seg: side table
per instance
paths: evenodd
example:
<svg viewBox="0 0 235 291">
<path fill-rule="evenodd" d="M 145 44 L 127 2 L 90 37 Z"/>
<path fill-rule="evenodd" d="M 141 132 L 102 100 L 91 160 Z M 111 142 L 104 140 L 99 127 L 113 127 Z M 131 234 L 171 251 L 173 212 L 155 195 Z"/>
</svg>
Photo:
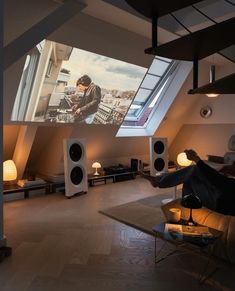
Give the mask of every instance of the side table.
<svg viewBox="0 0 235 291">
<path fill-rule="evenodd" d="M 51 193 L 50 192 L 51 183 L 44 182 L 46 183 L 36 185 L 21 187 L 16 184 L 14 185 L 4 185 L 3 192 L 4 195 L 9 194 L 17 193 L 22 192 L 24 193 L 24 198 L 29 198 L 29 192 L 33 190 L 45 189 L 45 194 Z"/>
<path fill-rule="evenodd" d="M 214 243 L 222 236 L 223 232 L 212 228 L 208 228 L 208 230 L 211 235 L 209 236 L 201 234 L 202 235 L 196 235 L 184 234 L 184 232 L 180 233 L 166 231 L 166 226 L 167 222 L 162 222 L 162 223 L 155 225 L 152 229 L 155 235 L 155 263 L 158 263 L 163 260 L 167 258 L 177 251 L 181 249 L 187 252 L 191 252 L 199 254 L 207 258 L 207 260 L 203 270 L 199 274 L 199 282 L 202 283 L 210 277 L 218 269 L 217 265 L 212 271 L 208 273 L 207 270 L 209 266 L 210 262 L 212 258 L 212 252 Z M 166 244 L 166 243 L 170 243 L 176 246 L 174 250 L 163 257 L 159 259 L 159 256 Z M 156 245 L 156 241 L 158 238 L 163 239 L 164 243 L 160 250 L 159 250 L 157 254 Z M 185 222 L 181 221 L 182 226 L 186 227 Z M 197 226 L 190 226 L 190 228 L 197 228 Z"/>
<path fill-rule="evenodd" d="M 107 180 L 111 179 L 113 183 L 127 180 L 134 179 L 135 179 L 136 173 L 137 172 L 127 172 L 112 174 L 108 174 L 104 172 L 103 171 L 100 175 L 88 174 L 88 180 L 89 186 L 95 186 L 96 183 L 103 182 L 106 184 L 107 182 Z"/>
</svg>

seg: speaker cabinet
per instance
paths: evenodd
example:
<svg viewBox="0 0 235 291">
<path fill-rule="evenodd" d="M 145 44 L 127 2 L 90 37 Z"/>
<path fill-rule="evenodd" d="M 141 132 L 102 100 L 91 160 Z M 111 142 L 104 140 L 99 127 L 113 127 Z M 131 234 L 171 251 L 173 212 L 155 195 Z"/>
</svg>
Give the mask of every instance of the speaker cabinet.
<svg viewBox="0 0 235 291">
<path fill-rule="evenodd" d="M 78 193 L 82 192 L 86 193 L 88 189 L 88 185 L 86 165 L 86 148 L 85 139 L 63 139 L 64 165 L 65 187 L 65 193 L 66 197 L 70 197 Z"/>
<path fill-rule="evenodd" d="M 159 138 L 151 137 L 150 140 L 150 173 L 153 177 L 154 176 L 163 172 L 167 172 L 168 170 L 168 147 L 167 138 Z"/>
</svg>

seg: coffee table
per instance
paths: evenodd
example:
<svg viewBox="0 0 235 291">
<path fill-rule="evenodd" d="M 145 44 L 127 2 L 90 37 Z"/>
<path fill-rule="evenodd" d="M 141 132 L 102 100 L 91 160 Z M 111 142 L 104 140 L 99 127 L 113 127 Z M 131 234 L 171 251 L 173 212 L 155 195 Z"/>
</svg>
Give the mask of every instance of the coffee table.
<svg viewBox="0 0 235 291">
<path fill-rule="evenodd" d="M 203 235 L 188 235 L 180 234 L 175 232 L 171 232 L 165 231 L 166 225 L 169 222 L 162 222 L 162 223 L 155 225 L 152 229 L 155 235 L 155 262 L 156 264 L 164 260 L 173 254 L 180 250 L 187 252 L 197 253 L 207 259 L 206 263 L 203 269 L 199 274 L 199 282 L 202 283 L 215 273 L 218 268 L 217 264 L 210 273 L 207 269 L 213 257 L 212 256 L 213 246 L 218 239 L 222 236 L 223 232 L 212 228 L 207 228 L 211 234 L 210 236 Z M 160 258 L 159 257 L 167 243 L 169 243 L 175 246 L 175 249 L 164 256 Z M 157 248 L 156 242 L 158 238 L 165 242 L 157 253 Z M 186 225 L 185 221 L 180 221 L 180 225 Z M 194 226 L 190 226 L 190 228 L 194 228 Z"/>
</svg>

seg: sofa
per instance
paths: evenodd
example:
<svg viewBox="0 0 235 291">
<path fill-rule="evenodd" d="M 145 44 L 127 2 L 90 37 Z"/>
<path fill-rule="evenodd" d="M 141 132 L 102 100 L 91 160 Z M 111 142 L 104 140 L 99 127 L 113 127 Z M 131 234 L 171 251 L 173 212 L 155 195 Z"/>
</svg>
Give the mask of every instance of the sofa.
<svg viewBox="0 0 235 291">
<path fill-rule="evenodd" d="M 204 208 L 193 210 L 193 220 L 199 224 L 203 225 L 222 231 L 224 235 L 217 240 L 213 246 L 212 254 L 217 257 L 227 261 L 235 265 L 235 216 L 221 214 L 203 207 Z M 169 220 L 169 208 L 181 208 L 181 218 L 185 220 L 189 219 L 189 212 L 190 210 L 181 206 L 181 199 L 176 199 L 166 204 L 161 206 L 161 208 L 167 220 Z"/>
<path fill-rule="evenodd" d="M 208 155 L 208 160 L 205 161 L 208 165 L 218 170 L 224 166 L 233 164 L 235 161 L 235 135 L 232 135 L 229 140 L 228 143 L 228 150 L 230 150 L 223 155 L 225 156 L 222 156 Z"/>
</svg>

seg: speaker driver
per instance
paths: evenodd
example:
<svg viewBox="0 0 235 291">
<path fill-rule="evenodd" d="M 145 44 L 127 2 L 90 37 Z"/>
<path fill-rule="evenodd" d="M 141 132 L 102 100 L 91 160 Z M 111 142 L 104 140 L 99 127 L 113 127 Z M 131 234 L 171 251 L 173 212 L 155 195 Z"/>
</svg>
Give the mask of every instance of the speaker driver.
<svg viewBox="0 0 235 291">
<path fill-rule="evenodd" d="M 165 165 L 165 161 L 161 158 L 157 158 L 154 162 L 154 166 L 157 171 L 162 171 L 164 169 Z"/>
<path fill-rule="evenodd" d="M 72 144 L 69 150 L 69 155 L 72 161 L 76 162 L 80 160 L 82 156 L 82 149 L 80 145 L 76 143 L 75 143 L 73 144 Z"/>
<path fill-rule="evenodd" d="M 165 148 L 164 143 L 161 141 L 157 141 L 154 145 L 154 150 L 156 154 L 162 154 L 164 152 Z"/>
<path fill-rule="evenodd" d="M 71 182 L 75 185 L 77 185 L 81 183 L 83 179 L 83 172 L 81 168 L 77 166 L 73 168 L 70 175 Z"/>
</svg>

